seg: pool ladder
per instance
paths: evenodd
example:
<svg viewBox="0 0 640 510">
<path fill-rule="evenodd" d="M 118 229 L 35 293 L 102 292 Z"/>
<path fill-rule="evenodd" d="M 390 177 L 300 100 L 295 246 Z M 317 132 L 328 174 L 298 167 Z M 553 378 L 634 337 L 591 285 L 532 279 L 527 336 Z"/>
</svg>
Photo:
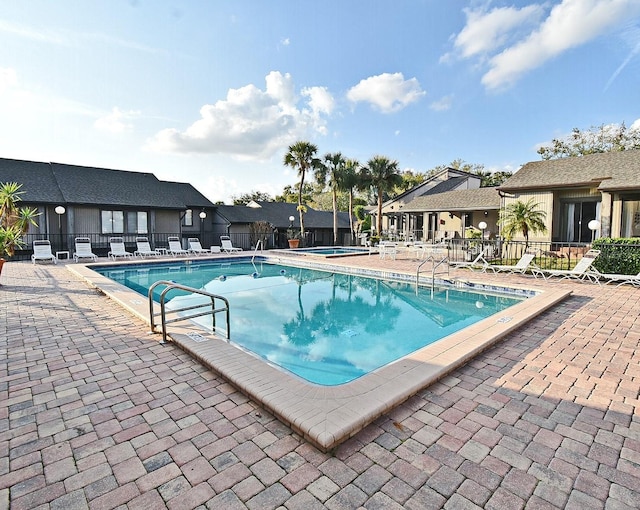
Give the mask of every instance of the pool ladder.
<svg viewBox="0 0 640 510">
<path fill-rule="evenodd" d="M 201 289 L 197 289 L 176 283 L 172 281 L 161 280 L 154 283 L 149 289 L 148 293 L 151 333 L 155 333 L 155 318 L 160 316 L 163 336 L 162 342 L 166 342 L 167 336 L 166 325 L 172 323 L 208 315 L 212 315 L 212 326 L 214 333 L 216 330 L 216 314 L 224 312 L 226 316 L 226 338 L 230 339 L 229 308 L 229 303 L 227 299 L 222 296 L 213 294 Z M 172 290 L 183 290 L 195 294 L 203 295 L 210 298 L 210 303 L 205 303 L 167 310 L 166 307 L 166 294 Z M 160 313 L 154 313 L 154 306 L 153 293 L 154 289 L 161 285 L 167 285 L 160 295 Z M 177 313 L 192 310 L 202 309 L 210 306 L 211 309 L 191 314 L 170 319 L 166 318 L 167 313 Z M 223 301 L 220 306 L 216 309 L 216 301 Z"/>
<path fill-rule="evenodd" d="M 437 270 L 440 266 L 444 265 L 446 268 L 446 274 L 448 278 L 449 272 L 448 255 L 441 258 L 437 258 L 433 255 L 430 255 L 417 266 L 416 273 L 416 278 L 415 282 L 416 286 L 416 293 L 418 288 L 421 269 L 424 264 L 428 262 L 432 262 L 431 271 L 431 286 L 433 287 L 435 284 L 435 276 L 438 274 L 445 274 L 442 271 L 438 273 Z"/>
</svg>

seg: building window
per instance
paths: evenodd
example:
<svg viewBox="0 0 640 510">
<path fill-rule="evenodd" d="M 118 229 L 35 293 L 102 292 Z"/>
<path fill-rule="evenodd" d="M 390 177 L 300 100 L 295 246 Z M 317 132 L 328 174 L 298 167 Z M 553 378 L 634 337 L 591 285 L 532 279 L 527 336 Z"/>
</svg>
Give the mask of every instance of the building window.
<svg viewBox="0 0 640 510">
<path fill-rule="evenodd" d="M 193 212 L 191 209 L 187 209 L 189 210 L 186 210 L 184 215 L 183 217 L 183 221 L 182 225 L 185 226 L 189 227 L 193 226 Z"/>
<path fill-rule="evenodd" d="M 102 234 L 148 234 L 148 215 L 146 211 L 110 211 L 105 210 L 101 211 L 101 230 Z"/>
<path fill-rule="evenodd" d="M 632 197 L 623 197 L 622 212 L 621 237 L 631 238 L 632 237 L 640 237 L 640 196 L 636 196 Z"/>
</svg>

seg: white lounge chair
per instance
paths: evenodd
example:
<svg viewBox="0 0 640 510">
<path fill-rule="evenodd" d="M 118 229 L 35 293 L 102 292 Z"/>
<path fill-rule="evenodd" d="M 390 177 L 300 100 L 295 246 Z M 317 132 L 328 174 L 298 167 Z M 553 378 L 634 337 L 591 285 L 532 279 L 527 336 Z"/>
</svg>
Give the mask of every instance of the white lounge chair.
<svg viewBox="0 0 640 510">
<path fill-rule="evenodd" d="M 234 247 L 231 240 L 229 236 L 222 235 L 221 237 L 220 235 L 221 247 L 222 251 L 226 253 L 228 253 L 242 251 L 242 248 L 236 247 Z"/>
<path fill-rule="evenodd" d="M 617 286 L 628 284 L 636 286 L 640 286 L 640 272 L 634 275 L 632 274 L 603 273 L 594 268 L 590 268 L 588 272 L 589 276 L 599 284 L 602 285 L 604 280 L 604 285 L 617 283 Z"/>
<path fill-rule="evenodd" d="M 162 254 L 157 250 L 151 249 L 149 241 L 147 237 L 136 237 L 136 243 L 137 249 L 134 253 L 134 256 L 138 256 L 142 258 L 149 256 L 157 257 Z"/>
<path fill-rule="evenodd" d="M 491 271 L 495 273 L 503 272 L 515 274 L 524 274 L 528 270 L 536 255 L 535 253 L 525 252 L 515 265 L 494 265 L 488 264 L 482 271 Z"/>
<path fill-rule="evenodd" d="M 51 261 L 55 264 L 57 264 L 57 260 L 56 256 L 52 253 L 51 249 L 51 245 L 49 240 L 33 240 L 33 250 L 34 252 L 31 257 L 32 263 L 34 264 L 38 261 Z"/>
<path fill-rule="evenodd" d="M 535 277 L 541 276 L 546 280 L 551 277 L 559 277 L 562 279 L 574 279 L 583 280 L 587 279 L 591 281 L 598 281 L 589 270 L 591 266 L 600 253 L 600 250 L 591 249 L 581 258 L 573 269 L 569 270 L 560 270 L 536 268 L 530 269 Z"/>
<path fill-rule="evenodd" d="M 75 239 L 75 250 L 73 256 L 74 262 L 79 262 L 80 259 L 87 258 L 97 262 L 98 257 L 92 251 L 91 240 L 87 237 L 79 237 Z"/>
<path fill-rule="evenodd" d="M 116 260 L 118 257 L 129 258 L 133 257 L 133 253 L 126 251 L 125 245 L 124 241 L 122 237 L 111 237 L 109 240 L 110 247 L 110 251 L 108 253 L 108 257 Z"/>
<path fill-rule="evenodd" d="M 173 256 L 180 255 L 189 255 L 188 251 L 183 249 L 180 241 L 179 237 L 175 236 L 169 236 L 168 239 L 169 248 L 168 248 L 167 252 Z"/>
<path fill-rule="evenodd" d="M 187 250 L 191 253 L 198 256 L 201 255 L 210 254 L 211 252 L 202 248 L 201 244 L 198 238 L 188 238 L 189 249 Z"/>
<path fill-rule="evenodd" d="M 395 261 L 397 254 L 397 247 L 396 243 L 387 241 L 381 241 L 378 246 L 379 259 L 384 259 L 387 257 L 392 257 Z"/>
<path fill-rule="evenodd" d="M 467 268 L 473 270 L 479 270 L 483 272 L 491 265 L 487 262 L 483 255 L 483 253 L 479 253 L 474 260 L 470 261 L 450 261 L 449 264 L 451 267 L 458 268 Z"/>
</svg>

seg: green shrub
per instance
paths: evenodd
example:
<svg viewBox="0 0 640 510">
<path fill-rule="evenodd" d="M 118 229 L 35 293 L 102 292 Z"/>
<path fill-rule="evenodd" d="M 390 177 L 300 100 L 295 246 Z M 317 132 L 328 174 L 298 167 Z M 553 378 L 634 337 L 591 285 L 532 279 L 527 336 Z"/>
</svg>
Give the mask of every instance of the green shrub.
<svg viewBox="0 0 640 510">
<path fill-rule="evenodd" d="M 640 272 L 640 238 L 599 238 L 592 243 L 592 247 L 601 251 L 599 256 L 594 263 L 594 267 L 599 271 L 603 273 L 628 274 L 636 274 Z"/>
</svg>

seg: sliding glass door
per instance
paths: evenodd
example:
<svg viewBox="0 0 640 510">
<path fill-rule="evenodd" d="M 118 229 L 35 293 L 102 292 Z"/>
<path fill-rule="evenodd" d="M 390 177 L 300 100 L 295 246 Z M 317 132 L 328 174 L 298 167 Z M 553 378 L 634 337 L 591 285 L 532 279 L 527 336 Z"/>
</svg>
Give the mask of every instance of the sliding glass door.
<svg viewBox="0 0 640 510">
<path fill-rule="evenodd" d="M 560 242 L 565 242 L 586 243 L 591 242 L 593 233 L 588 227 L 588 222 L 594 219 L 599 219 L 600 207 L 600 202 L 591 200 L 589 201 L 568 201 L 562 203 L 561 212 L 560 237 Z"/>
</svg>

